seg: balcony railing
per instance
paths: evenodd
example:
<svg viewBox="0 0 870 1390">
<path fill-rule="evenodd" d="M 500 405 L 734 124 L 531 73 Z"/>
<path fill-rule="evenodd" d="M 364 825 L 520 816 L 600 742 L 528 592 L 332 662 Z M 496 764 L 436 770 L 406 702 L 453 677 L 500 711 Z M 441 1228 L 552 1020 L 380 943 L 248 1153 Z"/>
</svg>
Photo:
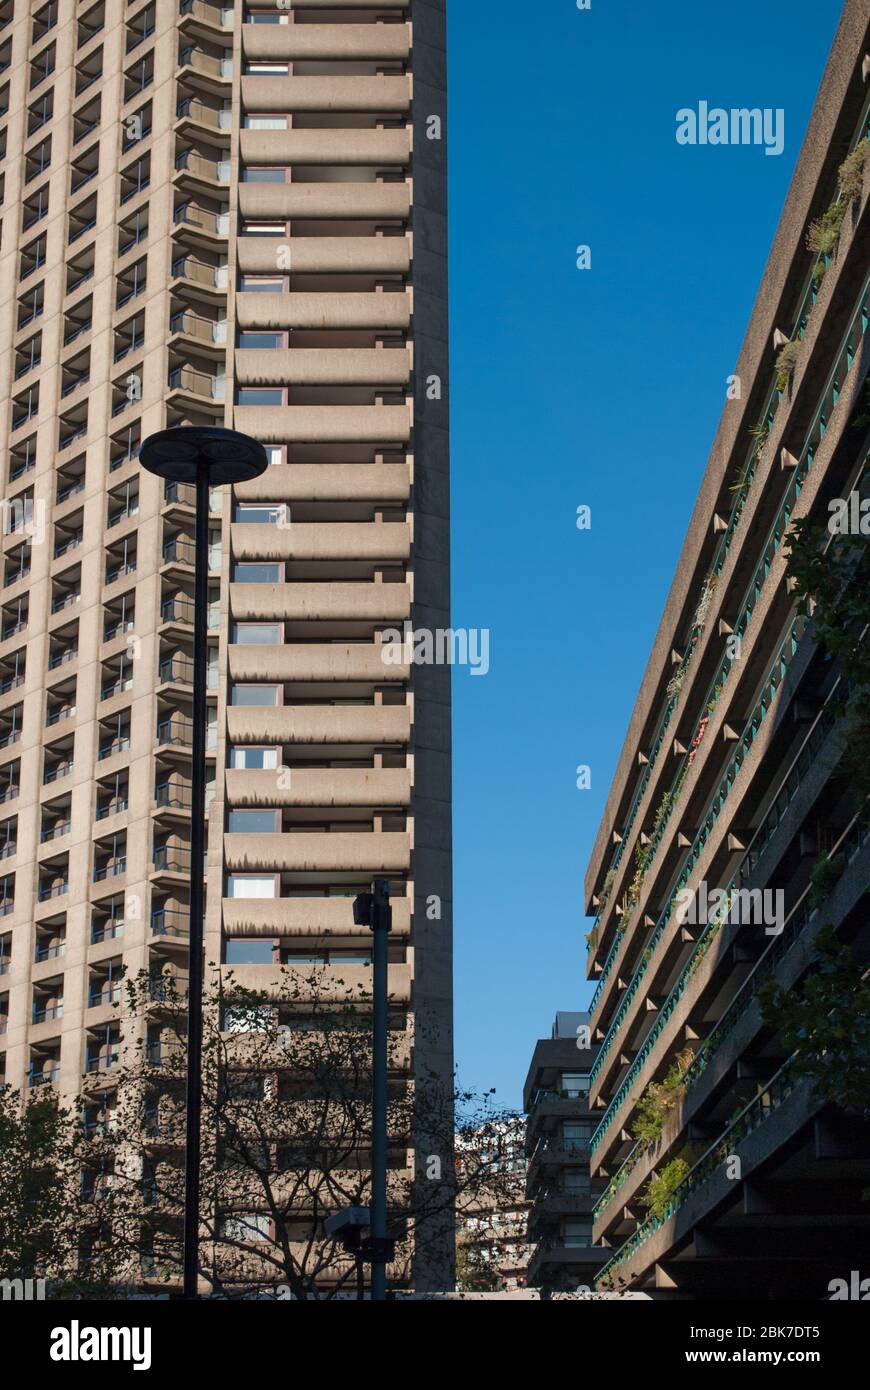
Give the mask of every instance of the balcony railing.
<svg viewBox="0 0 870 1390">
<path fill-rule="evenodd" d="M 176 909 L 157 908 L 153 910 L 151 916 L 151 930 L 153 934 L 160 936 L 167 936 L 185 939 L 189 937 L 189 916 L 181 911 Z"/>
<path fill-rule="evenodd" d="M 744 635 L 769 571 L 771 560 L 781 546 L 790 517 L 842 390 L 844 378 L 861 354 L 861 344 L 870 325 L 870 279 L 869 275 L 864 283 L 812 418 L 795 468 L 791 470 L 783 501 L 768 534 L 763 552 L 748 586 L 733 626 L 735 634 Z M 622 830 L 622 840 L 615 853 L 609 869 L 617 870 L 630 841 L 630 834 L 661 749 L 665 745 L 667 729 L 680 698 L 679 690 L 668 702 L 647 756 L 648 760 Z M 737 492 L 727 528 L 722 534 L 710 571 L 716 578 L 722 572 L 746 502 L 745 488 Z M 617 932 L 590 1004 L 590 1013 L 594 1015 L 624 938 Z M 708 713 L 711 700 L 718 701 L 734 662 L 727 658 L 714 675 L 706 697 L 701 703 L 702 717 Z M 743 479 L 748 485 L 754 476 L 757 445 L 752 445 Z M 776 408 L 771 404 L 775 394 L 777 402 L 783 393 L 773 385 L 765 417 L 771 423 Z M 682 774 L 682 769 L 673 780 L 675 786 Z"/>
<path fill-rule="evenodd" d="M 745 1106 L 692 1168 L 670 1197 L 662 1213 L 645 1220 L 600 1271 L 596 1279 L 597 1288 L 607 1287 L 618 1268 L 625 1263 L 650 1236 L 670 1222 L 690 1195 L 713 1177 L 722 1173 L 724 1163 L 746 1136 L 767 1120 L 783 1103 L 800 1084 L 789 1060 L 758 1095 Z"/>
<path fill-rule="evenodd" d="M 114 859 L 94 867 L 93 876 L 93 882 L 101 882 L 111 878 L 123 875 L 126 871 L 127 864 L 126 856 L 119 856 Z"/>
</svg>

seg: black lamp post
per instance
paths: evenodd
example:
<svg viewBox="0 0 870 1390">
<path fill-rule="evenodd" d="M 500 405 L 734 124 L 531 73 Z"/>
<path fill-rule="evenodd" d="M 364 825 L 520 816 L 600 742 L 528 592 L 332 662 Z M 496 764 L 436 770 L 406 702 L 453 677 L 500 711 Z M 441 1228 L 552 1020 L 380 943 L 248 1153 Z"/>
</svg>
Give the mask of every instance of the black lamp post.
<svg viewBox="0 0 870 1390">
<path fill-rule="evenodd" d="M 263 473 L 269 464 L 263 445 L 240 433 L 225 428 L 188 426 L 165 430 L 149 436 L 142 445 L 140 457 L 142 468 L 168 481 L 196 486 L 192 760 L 190 862 L 190 915 L 188 968 L 188 1028 L 183 1285 L 185 1299 L 197 1298 L 198 1274 L 202 1029 L 204 966 L 204 898 L 208 566 L 209 487 L 246 481 Z"/>
<path fill-rule="evenodd" d="M 389 881 L 380 879 L 374 881 L 372 892 L 361 894 L 354 900 L 354 920 L 356 925 L 367 925 L 373 934 L 372 1099 L 370 1239 L 362 1246 L 371 1265 L 371 1297 L 374 1302 L 386 1299 L 386 1266 L 393 1257 L 393 1244 L 387 1236 L 387 1117 L 388 1079 L 388 959 L 392 912 L 389 901 Z"/>
</svg>

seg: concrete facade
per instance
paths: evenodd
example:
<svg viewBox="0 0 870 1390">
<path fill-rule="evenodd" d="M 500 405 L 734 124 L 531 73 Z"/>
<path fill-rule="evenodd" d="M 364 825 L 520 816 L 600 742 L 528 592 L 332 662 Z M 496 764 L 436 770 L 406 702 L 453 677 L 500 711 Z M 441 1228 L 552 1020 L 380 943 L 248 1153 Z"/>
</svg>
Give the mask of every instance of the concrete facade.
<svg viewBox="0 0 870 1390">
<path fill-rule="evenodd" d="M 263 0 L 219 6 L 202 0 L 53 1 L 39 9 L 3 7 L 3 229 L 0 271 L 4 549 L 0 667 L 2 897 L 0 932 L 0 1079 L 20 1089 L 51 1083 L 70 1096 L 88 1071 L 110 1086 L 122 1043 L 113 1011 L 120 971 L 185 964 L 187 907 L 193 567 L 193 496 L 139 471 L 140 441 L 167 425 L 223 423 L 251 434 L 269 448 L 272 466 L 259 480 L 212 494 L 207 961 L 238 965 L 249 984 L 270 988 L 281 964 L 329 951 L 364 958 L 371 939 L 352 923 L 352 899 L 378 873 L 390 877 L 395 910 L 390 984 L 413 1045 L 413 1073 L 452 1088 L 450 668 L 384 663 L 381 633 L 392 627 L 449 627 L 449 475 L 446 218 L 446 52 L 444 4 L 433 0 Z M 418 1288 L 450 1286 L 453 1254 L 447 1235 L 417 1266 Z"/>
<path fill-rule="evenodd" d="M 740 388 L 725 408 L 611 789 L 586 878 L 590 977 L 597 982 L 590 1013 L 598 1055 L 592 1070 L 592 1171 L 607 1183 L 594 1213 L 594 1238 L 613 1250 L 598 1287 L 666 1290 L 677 1296 L 824 1297 L 830 1279 L 848 1273 L 866 1237 L 866 1136 L 857 1120 L 847 1122 L 790 1077 L 782 1041 L 763 1025 L 757 992 L 767 977 L 795 987 L 807 976 L 819 927 L 830 923 L 861 960 L 870 955 L 864 898 L 870 866 L 865 828 L 839 772 L 843 753 L 840 673 L 815 645 L 811 618 L 801 614 L 787 576 L 783 541 L 790 523 L 803 515 L 826 523 L 830 499 L 867 494 L 866 392 L 870 254 L 869 161 L 864 162 L 863 189 L 847 203 L 837 244 L 822 257 L 807 248 L 807 230 L 838 197 L 838 169 L 867 142 L 870 33 L 866 3 L 846 3 L 735 373 Z M 761 921 L 754 909 L 719 923 L 677 909 L 715 891 L 781 893 L 780 920 Z M 658 1139 L 637 1138 L 638 1119 L 663 1084 L 671 1098 Z M 842 872 L 821 903 L 810 878 L 831 859 Z M 686 1174 L 657 1210 L 647 1199 L 670 1184 L 679 1170 Z M 787 343 L 795 344 L 787 370 L 775 363 Z"/>
</svg>

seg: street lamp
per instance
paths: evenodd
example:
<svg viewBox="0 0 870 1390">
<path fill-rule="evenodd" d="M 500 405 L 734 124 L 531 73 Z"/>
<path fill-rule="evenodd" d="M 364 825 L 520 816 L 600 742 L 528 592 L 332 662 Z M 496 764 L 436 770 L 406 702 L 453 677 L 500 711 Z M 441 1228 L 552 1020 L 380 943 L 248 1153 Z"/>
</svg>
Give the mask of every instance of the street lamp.
<svg viewBox="0 0 870 1390">
<path fill-rule="evenodd" d="M 140 458 L 143 469 L 167 481 L 195 485 L 194 624 L 190 868 L 190 914 L 188 968 L 188 1039 L 186 1093 L 186 1127 L 183 1292 L 185 1299 L 197 1298 L 198 1272 L 202 1031 L 204 964 L 204 889 L 207 686 L 208 526 L 210 487 L 247 481 L 265 472 L 269 460 L 262 445 L 245 435 L 225 428 L 183 426 L 154 433 L 142 443 Z"/>
<path fill-rule="evenodd" d="M 388 966 L 389 936 L 392 924 L 392 910 L 389 903 L 389 881 L 380 879 L 373 882 L 372 892 L 358 895 L 354 901 L 353 913 L 355 925 L 367 925 L 373 934 L 372 1094 L 370 1238 L 366 1248 L 371 1265 L 371 1297 L 374 1302 L 386 1299 L 386 1265 L 393 1256 L 393 1247 L 387 1236 L 387 1091 L 388 1069 Z"/>
</svg>

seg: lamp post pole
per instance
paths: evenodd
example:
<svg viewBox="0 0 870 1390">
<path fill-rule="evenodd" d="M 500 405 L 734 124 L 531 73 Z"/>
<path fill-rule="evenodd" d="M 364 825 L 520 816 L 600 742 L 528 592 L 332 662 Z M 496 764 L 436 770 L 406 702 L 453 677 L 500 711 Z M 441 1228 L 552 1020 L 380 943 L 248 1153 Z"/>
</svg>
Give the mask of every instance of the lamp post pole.
<svg viewBox="0 0 870 1390">
<path fill-rule="evenodd" d="M 198 1265 L 200 1190 L 204 957 L 205 796 L 206 778 L 209 487 L 245 481 L 261 474 L 269 464 L 261 444 L 232 430 L 215 427 L 177 427 L 150 436 L 141 446 L 142 467 L 169 482 L 193 484 L 195 488 L 194 622 L 189 917 L 185 1180 L 183 1255 L 183 1298 L 196 1299 L 198 1295 Z"/>
<path fill-rule="evenodd" d="M 387 1187 L 387 1084 L 388 1062 L 388 954 L 392 915 L 389 900 L 389 883 L 385 880 L 375 880 L 373 887 L 373 904 L 371 928 L 373 933 L 373 1006 L 372 1145 L 371 1235 L 374 1248 L 371 1273 L 371 1297 L 373 1301 L 383 1301 L 386 1297 Z"/>
</svg>

